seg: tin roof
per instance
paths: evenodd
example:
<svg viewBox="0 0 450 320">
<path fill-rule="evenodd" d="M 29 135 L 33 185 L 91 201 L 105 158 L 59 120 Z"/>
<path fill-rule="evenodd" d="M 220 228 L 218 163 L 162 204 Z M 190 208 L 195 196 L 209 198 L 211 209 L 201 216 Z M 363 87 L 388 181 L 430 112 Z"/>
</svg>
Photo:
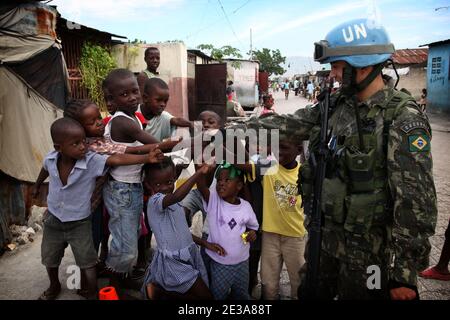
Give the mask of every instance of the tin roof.
<svg viewBox="0 0 450 320">
<path fill-rule="evenodd" d="M 315 75 L 318 77 L 326 77 L 330 74 L 331 70 L 318 70 L 320 71 L 316 71 Z"/>
<path fill-rule="evenodd" d="M 450 43 L 450 39 L 446 39 L 448 40 L 444 40 L 430 43 L 418 46 L 421 47 L 428 46 L 430 47 L 438 45 L 443 45 L 448 44 Z"/>
<path fill-rule="evenodd" d="M 393 60 L 395 64 L 405 65 L 418 64 L 426 63 L 428 58 L 428 49 L 424 48 L 421 48 L 417 49 L 404 49 L 396 50 L 392 57 Z"/>
<path fill-rule="evenodd" d="M 89 34 L 96 33 L 108 36 L 109 37 L 114 37 L 123 39 L 127 39 L 127 37 L 110 33 L 105 31 L 103 31 L 70 21 L 60 16 L 59 19 L 59 25 L 63 28 L 76 32 Z"/>
<path fill-rule="evenodd" d="M 208 59 L 209 60 L 213 60 L 212 58 L 201 51 L 196 49 L 188 49 L 187 52 L 190 53 L 191 53 L 202 58 Z"/>
</svg>

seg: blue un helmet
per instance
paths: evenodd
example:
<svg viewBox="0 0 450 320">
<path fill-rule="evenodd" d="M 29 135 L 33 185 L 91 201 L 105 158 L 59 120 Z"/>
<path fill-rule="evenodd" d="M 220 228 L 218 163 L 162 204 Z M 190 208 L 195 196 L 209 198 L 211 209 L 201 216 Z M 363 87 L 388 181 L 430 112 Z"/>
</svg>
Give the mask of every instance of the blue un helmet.
<svg viewBox="0 0 450 320">
<path fill-rule="evenodd" d="M 340 60 L 345 61 L 351 66 L 355 68 L 360 68 L 379 64 L 388 60 L 395 51 L 394 46 L 390 41 L 389 37 L 384 27 L 375 25 L 377 24 L 372 20 L 364 19 L 355 19 L 342 24 L 336 27 L 329 32 L 325 39 L 315 44 L 314 59 L 322 64 L 335 62 Z"/>
</svg>

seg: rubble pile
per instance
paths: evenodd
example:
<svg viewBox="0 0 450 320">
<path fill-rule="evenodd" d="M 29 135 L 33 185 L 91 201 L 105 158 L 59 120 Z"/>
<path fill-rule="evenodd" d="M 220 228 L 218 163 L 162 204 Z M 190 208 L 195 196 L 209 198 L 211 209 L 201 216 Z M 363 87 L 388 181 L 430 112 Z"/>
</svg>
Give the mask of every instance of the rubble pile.
<svg viewBox="0 0 450 320">
<path fill-rule="evenodd" d="M 11 243 L 6 246 L 8 250 L 12 251 L 16 249 L 20 245 L 24 245 L 30 242 L 34 242 L 33 238 L 35 234 L 43 229 L 43 218 L 47 208 L 43 207 L 31 206 L 31 213 L 27 225 L 14 225 L 14 224 L 9 227 L 12 237 Z"/>
</svg>

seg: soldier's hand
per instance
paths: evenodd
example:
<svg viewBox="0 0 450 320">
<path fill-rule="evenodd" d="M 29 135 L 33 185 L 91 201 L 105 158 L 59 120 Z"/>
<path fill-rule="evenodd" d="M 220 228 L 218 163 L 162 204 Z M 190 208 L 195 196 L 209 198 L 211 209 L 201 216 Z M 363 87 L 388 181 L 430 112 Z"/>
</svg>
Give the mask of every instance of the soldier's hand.
<svg viewBox="0 0 450 320">
<path fill-rule="evenodd" d="M 398 287 L 400 288 L 391 289 L 390 291 L 390 295 L 392 300 L 412 300 L 416 298 L 416 292 L 413 290 L 409 288 L 403 287 Z"/>
<path fill-rule="evenodd" d="M 164 156 L 163 152 L 159 149 L 155 149 L 151 151 L 150 151 L 148 155 L 148 162 L 151 163 L 157 163 L 161 162 L 164 158 Z"/>
</svg>

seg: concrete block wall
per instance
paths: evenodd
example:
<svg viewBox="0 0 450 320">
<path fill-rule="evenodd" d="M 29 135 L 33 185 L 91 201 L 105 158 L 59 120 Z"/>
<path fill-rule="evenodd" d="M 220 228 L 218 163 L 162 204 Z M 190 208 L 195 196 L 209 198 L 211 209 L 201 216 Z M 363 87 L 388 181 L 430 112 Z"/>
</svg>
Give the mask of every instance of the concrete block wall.
<svg viewBox="0 0 450 320">
<path fill-rule="evenodd" d="M 113 56 L 120 68 L 127 68 L 137 74 L 146 68 L 146 64 L 144 60 L 145 49 L 149 47 L 157 47 L 160 51 L 161 61 L 158 70 L 161 79 L 165 81 L 169 86 L 170 96 L 166 111 L 177 117 L 181 117 L 188 118 L 188 92 L 187 75 L 188 71 L 187 64 L 187 51 L 186 46 L 182 43 L 161 43 L 157 44 L 140 44 L 136 46 L 129 44 L 121 44 L 113 46 Z M 132 47 L 137 47 L 137 50 Z"/>
</svg>

